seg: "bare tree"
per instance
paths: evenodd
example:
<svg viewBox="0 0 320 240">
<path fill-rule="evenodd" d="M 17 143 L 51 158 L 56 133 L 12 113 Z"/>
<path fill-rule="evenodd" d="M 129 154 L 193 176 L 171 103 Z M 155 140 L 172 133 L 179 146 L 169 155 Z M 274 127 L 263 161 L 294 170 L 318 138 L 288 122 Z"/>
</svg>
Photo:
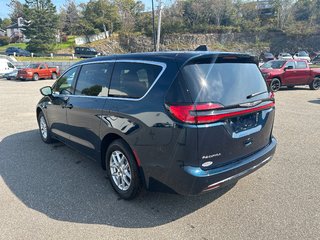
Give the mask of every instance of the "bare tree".
<svg viewBox="0 0 320 240">
<path fill-rule="evenodd" d="M 10 2 L 6 5 L 10 8 L 10 12 L 9 16 L 12 22 L 16 22 L 19 17 L 24 17 L 23 8 L 23 4 L 18 0 L 10 0 Z"/>
<path fill-rule="evenodd" d="M 62 10 L 61 11 L 61 15 L 60 15 L 63 19 L 63 31 L 70 35 L 74 35 L 78 33 L 78 24 L 80 16 L 79 15 L 79 11 L 76 3 L 75 0 L 67 0 Z"/>
<path fill-rule="evenodd" d="M 276 11 L 276 15 L 277 27 L 282 30 L 284 29 L 290 19 L 292 19 L 293 12 L 293 8 L 295 1 L 296 0 L 275 0 L 274 2 L 274 6 Z"/>
</svg>

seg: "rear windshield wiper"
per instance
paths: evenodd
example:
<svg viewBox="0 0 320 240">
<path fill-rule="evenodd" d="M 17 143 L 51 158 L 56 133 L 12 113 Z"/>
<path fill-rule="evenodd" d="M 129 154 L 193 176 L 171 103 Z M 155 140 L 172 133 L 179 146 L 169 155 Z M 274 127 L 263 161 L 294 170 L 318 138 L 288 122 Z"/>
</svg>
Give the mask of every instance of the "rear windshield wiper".
<svg viewBox="0 0 320 240">
<path fill-rule="evenodd" d="M 267 93 L 267 91 L 262 91 L 260 92 L 254 93 L 250 95 L 247 96 L 247 99 L 249 99 L 256 96 L 260 95 L 264 93 Z"/>
</svg>

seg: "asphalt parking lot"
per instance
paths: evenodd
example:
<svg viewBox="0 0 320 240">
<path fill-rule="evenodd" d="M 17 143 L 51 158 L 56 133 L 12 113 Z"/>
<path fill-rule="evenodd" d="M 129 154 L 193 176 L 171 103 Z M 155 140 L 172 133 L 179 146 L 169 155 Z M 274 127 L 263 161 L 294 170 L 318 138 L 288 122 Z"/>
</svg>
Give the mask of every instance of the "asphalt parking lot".
<svg viewBox="0 0 320 240">
<path fill-rule="evenodd" d="M 120 200 L 113 191 L 104 172 L 97 163 L 84 157 L 60 143 L 49 145 L 42 143 L 37 129 L 35 114 L 35 106 L 41 96 L 39 90 L 41 86 L 52 85 L 53 80 L 28 81 L 24 82 L 0 79 L 0 239 L 178 239 L 320 239 L 320 91 L 312 91 L 307 88 L 301 87 L 291 90 L 282 90 L 276 93 L 276 115 L 274 134 L 278 140 L 278 148 L 273 160 L 258 171 L 242 179 L 235 185 L 217 191 L 194 197 L 186 197 L 172 194 L 145 192 L 133 201 Z"/>
</svg>

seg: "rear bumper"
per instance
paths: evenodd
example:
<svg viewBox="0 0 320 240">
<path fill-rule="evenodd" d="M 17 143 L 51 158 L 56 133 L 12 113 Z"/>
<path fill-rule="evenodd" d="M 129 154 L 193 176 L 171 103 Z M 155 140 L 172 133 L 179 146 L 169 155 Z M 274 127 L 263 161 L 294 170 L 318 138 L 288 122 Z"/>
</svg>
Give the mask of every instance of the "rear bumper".
<svg viewBox="0 0 320 240">
<path fill-rule="evenodd" d="M 233 163 L 217 168 L 212 169 L 208 170 L 203 170 L 199 167 L 185 166 L 181 167 L 179 172 L 171 172 L 170 176 L 171 176 L 168 186 L 178 193 L 184 195 L 195 195 L 204 192 L 219 188 L 229 184 L 237 181 L 241 178 L 253 172 L 261 167 L 271 160 L 275 152 L 277 142 L 275 138 L 272 138 L 269 145 L 250 156 Z"/>
</svg>

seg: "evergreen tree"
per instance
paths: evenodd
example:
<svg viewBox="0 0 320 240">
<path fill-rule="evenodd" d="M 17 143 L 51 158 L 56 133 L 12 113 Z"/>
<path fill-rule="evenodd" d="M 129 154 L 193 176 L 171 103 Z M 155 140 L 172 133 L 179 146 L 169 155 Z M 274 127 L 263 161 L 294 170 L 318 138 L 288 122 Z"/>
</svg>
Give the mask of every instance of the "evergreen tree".
<svg viewBox="0 0 320 240">
<path fill-rule="evenodd" d="M 10 25 L 12 24 L 11 20 L 8 18 L 3 18 L 5 19 L 1 19 L 1 23 L 0 28 L 5 29 Z"/>
<path fill-rule="evenodd" d="M 50 0 L 26 0 L 24 7 L 25 20 L 29 23 L 25 28 L 24 33 L 28 39 L 30 39 L 27 45 L 27 50 L 32 52 L 41 53 L 48 52 L 52 50 L 56 41 L 56 37 L 58 25 L 58 18 L 56 12 L 56 8 Z"/>
</svg>

